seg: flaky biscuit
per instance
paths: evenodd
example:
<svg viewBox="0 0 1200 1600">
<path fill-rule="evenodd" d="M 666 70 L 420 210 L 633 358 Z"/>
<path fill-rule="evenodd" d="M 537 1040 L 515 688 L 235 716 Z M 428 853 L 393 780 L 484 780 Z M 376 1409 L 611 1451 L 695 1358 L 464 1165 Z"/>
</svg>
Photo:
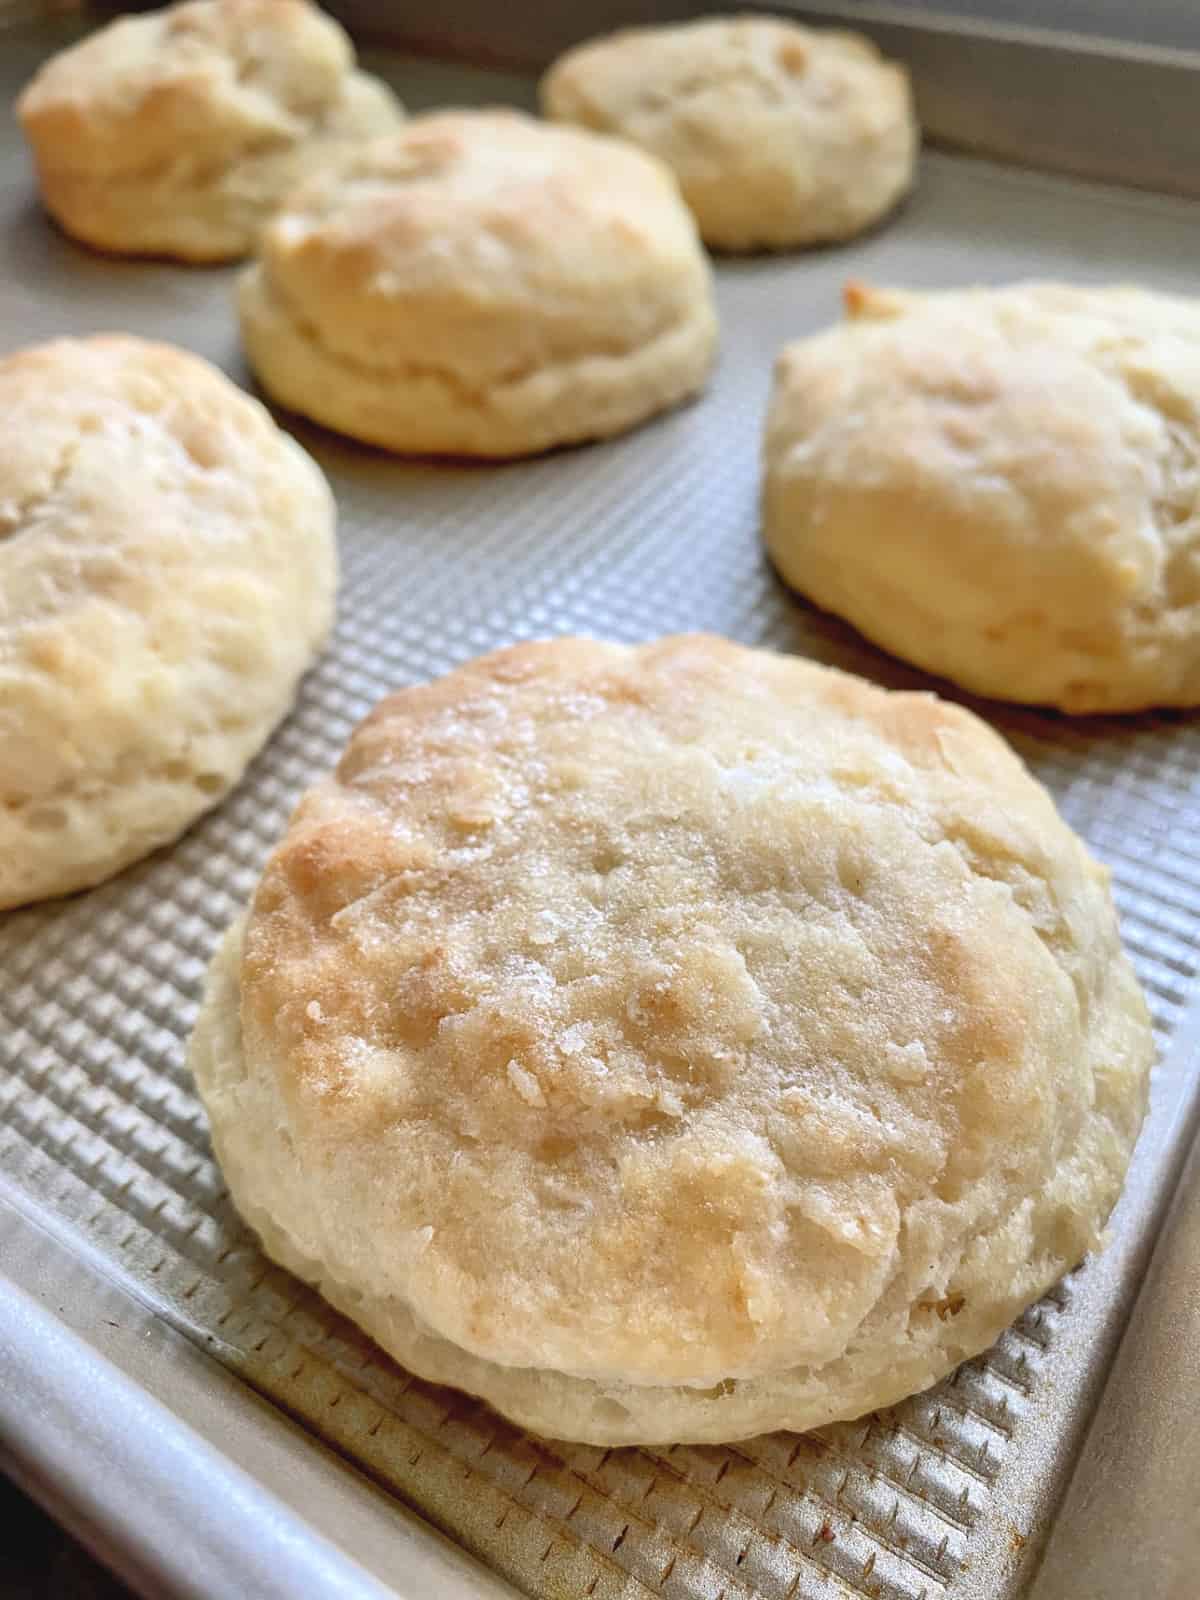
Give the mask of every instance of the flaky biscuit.
<svg viewBox="0 0 1200 1600">
<path fill-rule="evenodd" d="M 1145 1003 L 1122 949 L 1106 878 L 1010 749 L 970 713 L 928 695 L 894 694 L 815 665 L 696 635 L 635 648 L 574 640 L 515 647 L 388 698 L 355 733 L 335 774 L 308 794 L 214 965 L 190 1055 L 233 1197 L 272 1255 L 308 1279 L 417 1374 L 479 1393 L 512 1419 L 548 1434 L 609 1444 L 728 1439 L 856 1415 L 924 1387 L 985 1345 L 1098 1241 L 1142 1121 L 1152 1046 Z"/>
<path fill-rule="evenodd" d="M 400 452 L 512 457 L 622 431 L 697 391 L 712 365 L 716 328 L 709 269 L 674 181 L 660 164 L 626 145 L 503 111 L 439 113 L 415 118 L 394 136 L 365 147 L 339 173 L 322 175 L 295 193 L 262 234 L 260 259 L 241 276 L 239 309 L 249 358 L 267 390 L 284 405 L 361 440 Z"/>
<path fill-rule="evenodd" d="M 810 29 L 781 18 L 745 16 L 711 18 L 674 26 L 630 28 L 574 48 L 556 62 L 543 79 L 540 96 L 547 116 L 630 139 L 673 169 L 706 243 L 724 250 L 791 247 L 848 239 L 889 212 L 911 186 L 919 138 L 906 71 L 882 59 L 874 45 L 857 34 Z"/>
<path fill-rule="evenodd" d="M 174 838 L 226 793 L 291 704 L 296 685 L 331 623 L 335 578 L 333 499 L 318 468 L 260 407 L 206 362 L 176 349 L 123 336 L 57 341 L 0 360 L 0 673 L 0 908 L 93 885 Z"/>
<path fill-rule="evenodd" d="M 236 259 L 249 253 L 262 222 L 296 183 L 363 140 L 388 132 L 402 121 L 403 110 L 384 83 L 355 70 L 353 46 L 340 26 L 305 0 L 187 0 L 164 10 L 115 20 L 46 63 L 21 96 L 16 109 L 34 153 L 44 204 L 66 231 L 93 246 L 121 254 L 164 255 L 199 262 Z"/>
<path fill-rule="evenodd" d="M 884 647 L 977 693 L 1083 713 L 1200 703 L 1200 303 L 1137 289 L 1036 284 L 923 294 L 850 287 L 845 325 L 788 347 L 778 361 L 765 442 L 764 525 L 768 548 L 786 581 Z"/>
</svg>

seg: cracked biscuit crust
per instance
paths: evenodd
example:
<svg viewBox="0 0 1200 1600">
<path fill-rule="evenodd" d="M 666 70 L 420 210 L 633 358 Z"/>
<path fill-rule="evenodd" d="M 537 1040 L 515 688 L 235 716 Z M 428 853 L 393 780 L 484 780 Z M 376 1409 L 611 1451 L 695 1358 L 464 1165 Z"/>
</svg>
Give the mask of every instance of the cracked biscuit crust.
<svg viewBox="0 0 1200 1600">
<path fill-rule="evenodd" d="M 18 114 L 35 155 L 44 203 L 65 230 L 93 246 L 123 254 L 160 254 L 193 261 L 230 261 L 248 253 L 264 220 L 296 183 L 363 140 L 392 131 L 403 118 L 402 108 L 384 83 L 355 70 L 353 46 L 339 25 L 304 0 L 189 0 L 151 15 L 118 19 L 47 62 L 18 101 Z"/>
<path fill-rule="evenodd" d="M 296 685 L 331 624 L 335 581 L 333 501 L 317 465 L 252 401 L 207 363 L 182 351 L 124 336 L 55 341 L 0 361 L 0 521 L 0 908 L 91 886 L 177 836 L 231 787 L 290 705 Z"/>
<path fill-rule="evenodd" d="M 711 367 L 717 332 L 710 277 L 691 219 L 668 172 L 642 153 L 594 135 L 543 125 L 516 112 L 446 112 L 414 118 L 399 134 L 365 147 L 345 166 L 302 187 L 264 231 L 259 260 L 242 275 L 239 306 L 248 354 L 264 385 L 278 401 L 330 427 L 384 448 L 413 453 L 515 456 L 622 431 L 697 391 Z"/>
<path fill-rule="evenodd" d="M 1088 288 L 1032 283 L 1005 288 L 922 294 L 849 286 L 847 324 L 786 348 L 778 360 L 765 440 L 764 529 L 769 550 L 785 581 L 889 650 L 978 693 L 1084 713 L 1200 704 L 1200 305 L 1136 288 Z"/>
<path fill-rule="evenodd" d="M 666 28 L 632 28 L 583 44 L 556 61 L 541 83 L 541 101 L 547 117 L 630 139 L 672 168 L 707 244 L 725 250 L 780 249 L 845 239 L 859 233 L 890 211 L 911 186 L 919 139 L 906 70 L 882 59 L 874 44 L 860 35 L 808 28 L 775 17 L 711 18 Z"/>
<path fill-rule="evenodd" d="M 306 797 L 213 970 L 191 1057 L 232 1194 L 273 1255 L 306 1277 L 418 1374 L 476 1391 L 516 1421 L 552 1435 L 609 1443 L 728 1439 L 856 1415 L 925 1386 L 986 1344 L 1098 1241 L 1142 1121 L 1152 1046 L 1145 1004 L 1122 950 L 1106 878 L 1008 747 L 969 713 L 927 695 L 893 694 L 815 665 L 696 635 L 635 648 L 576 640 L 518 646 L 388 698 L 355 733 L 336 772 Z"/>
</svg>

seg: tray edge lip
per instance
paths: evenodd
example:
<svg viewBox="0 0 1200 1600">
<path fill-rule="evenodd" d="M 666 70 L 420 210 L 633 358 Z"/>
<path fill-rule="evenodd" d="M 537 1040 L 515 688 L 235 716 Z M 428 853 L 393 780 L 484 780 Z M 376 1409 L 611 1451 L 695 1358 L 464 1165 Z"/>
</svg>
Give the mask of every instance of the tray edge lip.
<svg viewBox="0 0 1200 1600">
<path fill-rule="evenodd" d="M 158 1600 L 211 1600 L 251 1594 L 263 1600 L 433 1600 L 470 1591 L 481 1600 L 516 1600 L 516 1592 L 489 1568 L 424 1522 L 417 1512 L 389 1496 L 382 1514 L 393 1520 L 397 1551 L 422 1557 L 412 1582 L 384 1581 L 310 1521 L 300 1506 L 258 1477 L 218 1441 L 232 1426 L 271 1434 L 286 1448 L 317 1452 L 321 1474 L 335 1473 L 357 1503 L 373 1492 L 369 1480 L 203 1348 L 94 1258 L 75 1228 L 47 1226 L 0 1174 L 0 1468 L 137 1593 Z M 188 1381 L 188 1408 L 203 1413 L 202 1428 L 181 1415 L 135 1372 L 138 1340 L 154 1340 L 178 1382 Z M 72 1326 L 60 1296 L 82 1282 L 97 1291 L 85 1310 L 96 1326 L 90 1338 Z M 177 1540 L 182 1502 L 190 1509 L 191 1544 L 203 1558 L 182 1568 Z M 269 1543 L 276 1582 L 263 1586 L 263 1543 Z M 231 1493 L 243 1502 L 239 1515 L 227 1515 Z"/>
</svg>

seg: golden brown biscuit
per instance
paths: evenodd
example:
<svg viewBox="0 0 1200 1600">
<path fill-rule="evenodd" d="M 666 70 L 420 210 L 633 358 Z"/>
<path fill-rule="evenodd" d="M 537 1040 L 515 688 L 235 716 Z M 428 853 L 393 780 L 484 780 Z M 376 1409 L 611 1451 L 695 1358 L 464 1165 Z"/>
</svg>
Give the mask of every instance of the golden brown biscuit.
<svg viewBox="0 0 1200 1600">
<path fill-rule="evenodd" d="M 922 1388 L 983 1347 L 1098 1241 L 1142 1121 L 1152 1046 L 1145 1003 L 1121 947 L 1107 879 L 1009 748 L 970 713 L 926 695 L 894 694 L 815 665 L 696 635 L 634 648 L 572 639 L 505 650 L 386 700 L 355 734 L 335 774 L 308 793 L 215 964 L 190 1055 L 233 1197 L 272 1255 L 308 1279 L 416 1373 L 481 1394 L 507 1416 L 547 1434 L 606 1443 L 723 1440 L 853 1416 Z"/>
<path fill-rule="evenodd" d="M 709 270 L 674 181 L 661 165 L 626 145 L 503 111 L 442 113 L 414 118 L 398 135 L 363 148 L 348 166 L 303 186 L 263 232 L 260 260 L 244 272 L 240 288 L 241 325 L 251 362 L 267 390 L 284 405 L 361 440 L 400 452 L 512 457 L 617 433 L 680 401 L 702 386 L 713 360 L 716 326 Z"/>
<path fill-rule="evenodd" d="M 333 499 L 316 464 L 274 424 L 264 409 L 203 360 L 182 351 L 124 336 L 58 340 L 0 360 L 0 608 L 0 908 L 91 886 L 176 837 L 229 790 L 291 704 L 297 684 L 331 624 L 335 578 Z"/>
<path fill-rule="evenodd" d="M 115 20 L 46 63 L 19 99 L 17 111 L 34 153 L 44 204 L 66 231 L 90 245 L 123 254 L 172 256 L 197 263 L 235 259 L 248 253 L 262 223 L 296 182 L 365 139 L 388 132 L 402 120 L 403 111 L 387 86 L 355 69 L 353 48 L 341 27 L 305 0 L 187 0 L 164 10 Z"/>
<path fill-rule="evenodd" d="M 1010 287 L 922 294 L 850 288 L 845 325 L 788 347 L 779 358 L 765 444 L 764 523 L 767 546 L 786 581 L 894 653 L 979 693 L 1084 713 L 1200 704 L 1200 307 L 1196 302 L 1137 289 L 1025 284 Z"/>
<path fill-rule="evenodd" d="M 856 34 L 812 29 L 774 17 L 717 17 L 669 27 L 627 29 L 572 49 L 549 69 L 540 93 L 547 116 L 630 139 L 673 169 L 706 243 L 717 249 L 785 248 L 848 239 L 882 218 L 911 187 L 919 138 L 905 69 L 882 59 L 872 42 Z"/>
</svg>

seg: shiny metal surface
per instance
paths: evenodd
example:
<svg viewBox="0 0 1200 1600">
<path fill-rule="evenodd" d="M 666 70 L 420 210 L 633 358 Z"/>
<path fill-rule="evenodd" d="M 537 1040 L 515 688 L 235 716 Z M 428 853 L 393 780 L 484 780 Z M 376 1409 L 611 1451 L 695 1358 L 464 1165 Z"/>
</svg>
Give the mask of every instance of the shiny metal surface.
<svg viewBox="0 0 1200 1600">
<path fill-rule="evenodd" d="M 870 35 L 889 56 L 905 63 L 912 77 L 919 117 L 928 143 L 1041 170 L 1200 197 L 1200 120 L 1195 114 L 1200 67 L 1200 12 L 1181 4 L 1172 16 L 1146 17 L 1146 5 L 1126 6 L 1123 38 L 1104 38 L 1103 14 L 1087 0 L 1037 4 L 1027 0 L 996 7 L 1000 20 L 989 16 L 988 0 L 974 6 L 890 0 L 779 0 L 756 9 L 785 12 L 815 25 L 853 27 Z M 539 71 L 557 53 L 591 34 L 624 25 L 681 20 L 710 9 L 692 0 L 576 0 L 575 4 L 496 6 L 493 0 L 450 0 L 438 7 L 380 7 L 375 0 L 330 0 L 330 6 L 354 30 L 388 44 Z"/>
<path fill-rule="evenodd" d="M 300 788 L 332 762 L 350 726 L 381 693 L 511 639 L 574 631 L 630 640 L 692 627 L 829 660 L 890 684 L 925 682 L 783 592 L 761 556 L 756 515 L 759 435 L 772 358 L 781 340 L 834 319 L 845 277 L 932 286 L 1040 274 L 1191 290 L 1200 242 L 1200 205 L 1049 179 L 935 154 L 910 205 L 887 227 L 845 250 L 725 263 L 717 269 L 724 338 L 720 368 L 704 400 L 617 442 L 498 468 L 395 461 L 296 424 L 338 491 L 344 571 L 340 629 L 292 715 L 235 795 L 177 846 L 86 896 L 0 918 L 0 1417 L 31 1469 L 49 1460 L 65 1500 L 89 1502 L 113 1541 L 175 1592 L 171 1515 L 162 1506 L 139 1395 L 154 1401 L 154 1433 L 214 1476 L 175 1512 L 180 1535 L 227 1561 L 209 1594 L 254 1594 L 242 1542 L 262 1515 L 286 1547 L 293 1593 L 450 1595 L 505 1581 L 537 1596 L 919 1600 L 1010 1600 L 1026 1591 L 1091 1419 L 1177 1174 L 1195 1108 L 1195 977 L 1200 955 L 1200 724 L 1178 715 L 1080 721 L 977 705 L 1018 746 L 1113 872 L 1126 938 L 1150 997 L 1162 1047 L 1152 1111 L 1106 1253 L 1066 1281 L 980 1360 L 894 1411 L 805 1438 L 777 1434 L 730 1449 L 598 1451 L 524 1437 L 474 1402 L 409 1379 L 310 1293 L 263 1260 L 230 1208 L 182 1058 L 208 955 L 254 879 Z M 122 327 L 193 347 L 247 383 L 229 303 L 230 273 L 107 261 L 71 246 L 40 215 L 18 139 L 0 133 L 0 341 L 9 346 L 59 333 Z M 387 56 L 380 60 L 410 103 L 522 98 L 527 82 Z M 63 29 L 6 34 L 0 49 L 0 95 L 8 99 Z M 107 1428 L 129 1475 L 120 1503 L 97 1482 Z M 72 1451 L 69 1407 L 87 1396 L 93 1453 Z M 58 1352 L 33 1410 L 38 1341 Z M 456 1550 L 414 1523 L 405 1505 L 445 1532 Z M 67 1383 L 73 1362 L 87 1365 L 82 1395 Z"/>
<path fill-rule="evenodd" d="M 1200 1145 L 1193 1154 L 1161 1238 L 1057 1522 L 1030 1600 L 1069 1600 L 1073 1595 L 1095 1600 L 1125 1600 L 1141 1594 L 1159 1600 L 1194 1600 L 1200 1589 Z"/>
</svg>

